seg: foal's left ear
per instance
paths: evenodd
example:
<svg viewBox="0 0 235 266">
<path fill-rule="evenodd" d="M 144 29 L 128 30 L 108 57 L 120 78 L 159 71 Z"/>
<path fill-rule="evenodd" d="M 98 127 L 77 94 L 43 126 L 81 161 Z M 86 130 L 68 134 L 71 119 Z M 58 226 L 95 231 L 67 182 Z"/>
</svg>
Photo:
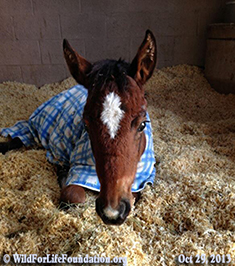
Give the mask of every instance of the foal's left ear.
<svg viewBox="0 0 235 266">
<path fill-rule="evenodd" d="M 150 30 L 147 30 L 146 33 L 144 40 L 139 48 L 137 53 L 131 64 L 129 72 L 129 75 L 136 80 L 136 82 L 141 84 L 142 85 L 151 77 L 155 68 L 157 59 L 157 50 L 155 38 L 153 34 Z"/>
<path fill-rule="evenodd" d="M 69 42 L 65 39 L 64 38 L 63 44 L 63 48 L 64 56 L 65 58 L 71 74 L 78 83 L 84 85 L 86 88 L 87 86 L 87 75 L 90 71 L 92 67 L 92 64 L 86 60 L 86 59 L 81 56 L 70 46 Z"/>
</svg>

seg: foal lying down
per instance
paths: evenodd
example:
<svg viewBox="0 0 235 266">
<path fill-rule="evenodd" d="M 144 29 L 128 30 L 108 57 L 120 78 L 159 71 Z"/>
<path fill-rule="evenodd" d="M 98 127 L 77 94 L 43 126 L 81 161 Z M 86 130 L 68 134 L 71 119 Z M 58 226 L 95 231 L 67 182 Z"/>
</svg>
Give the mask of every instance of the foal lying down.
<svg viewBox="0 0 235 266">
<path fill-rule="evenodd" d="M 66 203 L 81 203 L 85 201 L 85 188 L 100 192 L 96 202 L 96 210 L 98 214 L 106 224 L 120 225 L 124 222 L 130 211 L 134 201 L 133 194 L 142 190 L 147 183 L 153 183 L 155 175 L 153 143 L 150 120 L 147 111 L 147 103 L 143 86 L 152 75 L 156 64 L 156 43 L 153 34 L 147 29 L 144 40 L 131 64 L 121 60 L 103 60 L 92 64 L 81 56 L 69 45 L 68 41 L 64 40 L 63 47 L 64 55 L 71 74 L 79 84 L 55 96 L 37 108 L 27 121 L 20 121 L 12 127 L 1 129 L 0 134 L 11 139 L 7 142 L 0 144 L 0 152 L 5 153 L 10 150 L 19 148 L 23 145 L 27 147 L 41 144 L 47 151 L 47 159 L 52 163 L 57 165 L 58 180 L 61 187 L 60 201 Z"/>
</svg>

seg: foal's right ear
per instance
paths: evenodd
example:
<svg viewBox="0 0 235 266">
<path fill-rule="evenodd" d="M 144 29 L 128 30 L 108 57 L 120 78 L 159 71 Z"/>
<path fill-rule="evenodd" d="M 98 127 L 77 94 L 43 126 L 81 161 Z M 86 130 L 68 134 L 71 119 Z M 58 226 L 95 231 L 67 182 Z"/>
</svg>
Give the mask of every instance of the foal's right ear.
<svg viewBox="0 0 235 266">
<path fill-rule="evenodd" d="M 65 39 L 64 38 L 63 44 L 63 48 L 64 56 L 66 60 L 67 64 L 71 74 L 76 81 L 80 84 L 85 85 L 83 86 L 87 87 L 87 75 L 90 71 L 92 66 L 86 59 L 81 56 L 70 46 L 69 42 Z"/>
</svg>

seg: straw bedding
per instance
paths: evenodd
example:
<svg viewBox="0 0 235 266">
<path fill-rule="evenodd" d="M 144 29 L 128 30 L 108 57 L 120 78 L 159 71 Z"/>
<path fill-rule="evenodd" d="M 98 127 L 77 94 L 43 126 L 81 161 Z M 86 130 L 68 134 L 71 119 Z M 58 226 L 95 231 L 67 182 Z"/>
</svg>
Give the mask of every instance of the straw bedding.
<svg viewBox="0 0 235 266">
<path fill-rule="evenodd" d="M 5 155 L 0 155 L 0 255 L 17 253 L 42 255 L 49 254 L 67 254 L 71 256 L 90 255 L 117 257 L 127 257 L 128 265 L 175 265 L 177 256 L 182 253 L 186 256 L 221 254 L 230 254 L 235 266 L 235 95 L 221 95 L 214 91 L 207 82 L 201 70 L 196 67 L 182 65 L 157 71 L 146 87 L 149 109 L 154 131 L 154 142 L 157 164 L 156 182 L 153 187 L 148 187 L 143 191 L 141 199 L 133 209 L 127 221 L 119 227 L 104 225 L 95 212 L 95 199 L 98 194 L 88 191 L 86 203 L 68 211 L 59 211 L 57 207 L 60 193 L 54 167 L 46 161 L 44 149 L 23 149 L 9 152 Z M 27 119 L 36 107 L 54 95 L 76 83 L 70 78 L 60 83 L 46 85 L 38 90 L 35 86 L 11 82 L 0 83 L 0 127 L 12 126 L 18 120 Z"/>
</svg>

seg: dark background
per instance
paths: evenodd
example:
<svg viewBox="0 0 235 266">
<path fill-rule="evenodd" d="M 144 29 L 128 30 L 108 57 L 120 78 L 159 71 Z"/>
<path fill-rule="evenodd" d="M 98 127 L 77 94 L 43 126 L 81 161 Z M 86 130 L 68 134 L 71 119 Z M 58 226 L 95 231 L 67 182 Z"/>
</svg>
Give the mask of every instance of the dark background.
<svg viewBox="0 0 235 266">
<path fill-rule="evenodd" d="M 130 61 L 134 56 L 144 36 L 146 29 L 151 29 L 156 37 L 158 45 L 158 68 L 180 64 L 184 63 L 203 67 L 205 63 L 207 28 L 210 23 L 223 22 L 225 0 L 0 0 L 0 82 L 8 80 L 30 83 L 38 85 L 59 81 L 69 76 L 62 54 L 62 38 L 67 38 L 80 54 L 91 61 L 109 58 L 117 59 L 121 57 Z"/>
</svg>

